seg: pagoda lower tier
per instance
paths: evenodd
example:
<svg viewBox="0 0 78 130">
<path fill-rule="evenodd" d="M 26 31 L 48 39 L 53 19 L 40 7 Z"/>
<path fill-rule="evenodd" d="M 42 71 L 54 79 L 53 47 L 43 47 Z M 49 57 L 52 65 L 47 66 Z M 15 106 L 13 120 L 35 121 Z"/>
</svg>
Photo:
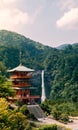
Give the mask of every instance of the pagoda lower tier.
<svg viewBox="0 0 78 130">
<path fill-rule="evenodd" d="M 12 102 L 16 101 L 20 101 L 24 104 L 35 104 L 35 101 L 36 103 L 39 98 L 40 100 L 40 96 L 35 96 L 37 95 L 33 96 L 29 95 L 24 96 L 20 95 L 22 96 L 19 95 L 16 95 L 16 96 L 12 98 L 12 97 L 7 98 Z"/>
<path fill-rule="evenodd" d="M 15 95 L 13 99 L 13 101 L 18 101 L 16 100 L 20 101 L 25 104 L 31 104 L 35 103 L 39 98 L 40 100 L 40 96 L 36 95 L 33 95 L 31 94 L 32 90 L 35 90 L 35 87 L 27 87 L 21 86 L 23 87 L 13 87 L 15 91 Z M 9 97 L 9 99 L 10 99 L 10 98 Z"/>
</svg>

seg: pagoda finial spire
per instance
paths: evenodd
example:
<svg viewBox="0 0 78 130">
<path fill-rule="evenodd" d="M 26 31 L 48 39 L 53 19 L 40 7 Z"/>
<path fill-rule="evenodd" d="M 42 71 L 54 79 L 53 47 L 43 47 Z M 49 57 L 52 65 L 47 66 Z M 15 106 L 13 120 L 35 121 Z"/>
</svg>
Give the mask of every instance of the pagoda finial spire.
<svg viewBox="0 0 78 130">
<path fill-rule="evenodd" d="M 20 65 L 22 65 L 22 53 L 20 48 Z"/>
</svg>

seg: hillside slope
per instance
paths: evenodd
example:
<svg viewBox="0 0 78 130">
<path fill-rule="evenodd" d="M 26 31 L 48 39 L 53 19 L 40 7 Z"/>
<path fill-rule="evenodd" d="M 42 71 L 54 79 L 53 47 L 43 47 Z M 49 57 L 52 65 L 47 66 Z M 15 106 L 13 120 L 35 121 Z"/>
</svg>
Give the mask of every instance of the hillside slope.
<svg viewBox="0 0 78 130">
<path fill-rule="evenodd" d="M 47 97 L 49 97 L 53 100 L 62 99 L 76 101 L 78 101 L 78 44 L 72 45 L 74 46 L 70 45 L 66 46 L 66 48 L 62 50 L 58 50 L 58 49 L 45 46 L 40 43 L 34 41 L 21 35 L 14 32 L 11 32 L 6 30 L 2 30 L 1 32 L 0 30 L 0 62 L 4 63 L 4 65 L 8 68 L 6 69 L 16 67 L 20 62 L 20 57 L 19 59 L 20 49 L 22 52 L 22 64 L 26 66 L 39 71 L 43 69 L 45 70 L 45 85 L 46 93 Z M 36 93 L 41 94 L 41 75 L 39 74 L 38 78 L 36 75 L 36 78 L 39 79 L 35 81 L 35 86 L 39 87 L 38 88 Z"/>
</svg>

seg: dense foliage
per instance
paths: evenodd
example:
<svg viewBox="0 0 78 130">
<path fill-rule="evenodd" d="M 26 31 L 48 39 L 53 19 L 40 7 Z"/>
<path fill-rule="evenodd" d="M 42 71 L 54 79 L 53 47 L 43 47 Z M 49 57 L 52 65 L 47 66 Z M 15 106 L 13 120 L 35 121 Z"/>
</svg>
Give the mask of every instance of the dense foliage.
<svg viewBox="0 0 78 130">
<path fill-rule="evenodd" d="M 24 111 L 23 108 L 18 109 L 20 108 L 15 108 L 13 109 L 11 108 L 6 100 L 7 99 L 1 98 L 0 99 L 0 130 L 18 130 L 16 129 L 21 130 L 32 130 L 34 128 L 33 124 L 29 124 L 31 123 L 29 122 L 26 115 L 22 113 L 20 109 L 21 109 Z"/>
<path fill-rule="evenodd" d="M 0 98 L 4 97 L 2 98 L 6 97 L 5 98 L 12 96 L 14 96 L 14 89 L 12 89 L 12 83 L 5 78 L 4 76 L 0 75 Z"/>
<path fill-rule="evenodd" d="M 69 100 L 74 102 L 78 102 L 78 45 L 73 47 L 70 44 L 64 51 L 63 49 L 62 55 L 58 60 L 56 65 L 56 69 L 53 71 L 52 75 L 54 78 L 54 80 L 52 82 L 52 87 L 50 95 L 52 99 L 60 99 L 60 98 L 65 100 Z M 56 95 L 55 93 L 56 91 Z"/>
<path fill-rule="evenodd" d="M 55 101 L 57 100 L 45 100 L 41 105 L 41 107 L 47 116 L 48 115 L 52 115 L 53 118 L 60 121 L 61 122 L 65 123 L 72 122 L 72 120 L 70 120 L 70 116 L 78 116 L 78 103 L 68 102 L 70 101 L 59 100 Z"/>
</svg>

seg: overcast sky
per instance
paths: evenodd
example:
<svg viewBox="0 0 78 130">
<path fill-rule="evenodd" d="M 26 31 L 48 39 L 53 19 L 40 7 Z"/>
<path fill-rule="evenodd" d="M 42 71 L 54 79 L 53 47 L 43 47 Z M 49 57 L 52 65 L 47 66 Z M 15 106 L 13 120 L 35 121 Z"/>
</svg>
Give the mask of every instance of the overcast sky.
<svg viewBox="0 0 78 130">
<path fill-rule="evenodd" d="M 40 42 L 46 45 L 48 45 L 54 47 L 58 46 L 62 44 L 70 43 L 74 43 L 78 42 L 78 0 L 0 0 L 0 30 L 5 29 L 17 32 L 22 34 L 29 38 L 33 39 L 32 40 Z"/>
</svg>

